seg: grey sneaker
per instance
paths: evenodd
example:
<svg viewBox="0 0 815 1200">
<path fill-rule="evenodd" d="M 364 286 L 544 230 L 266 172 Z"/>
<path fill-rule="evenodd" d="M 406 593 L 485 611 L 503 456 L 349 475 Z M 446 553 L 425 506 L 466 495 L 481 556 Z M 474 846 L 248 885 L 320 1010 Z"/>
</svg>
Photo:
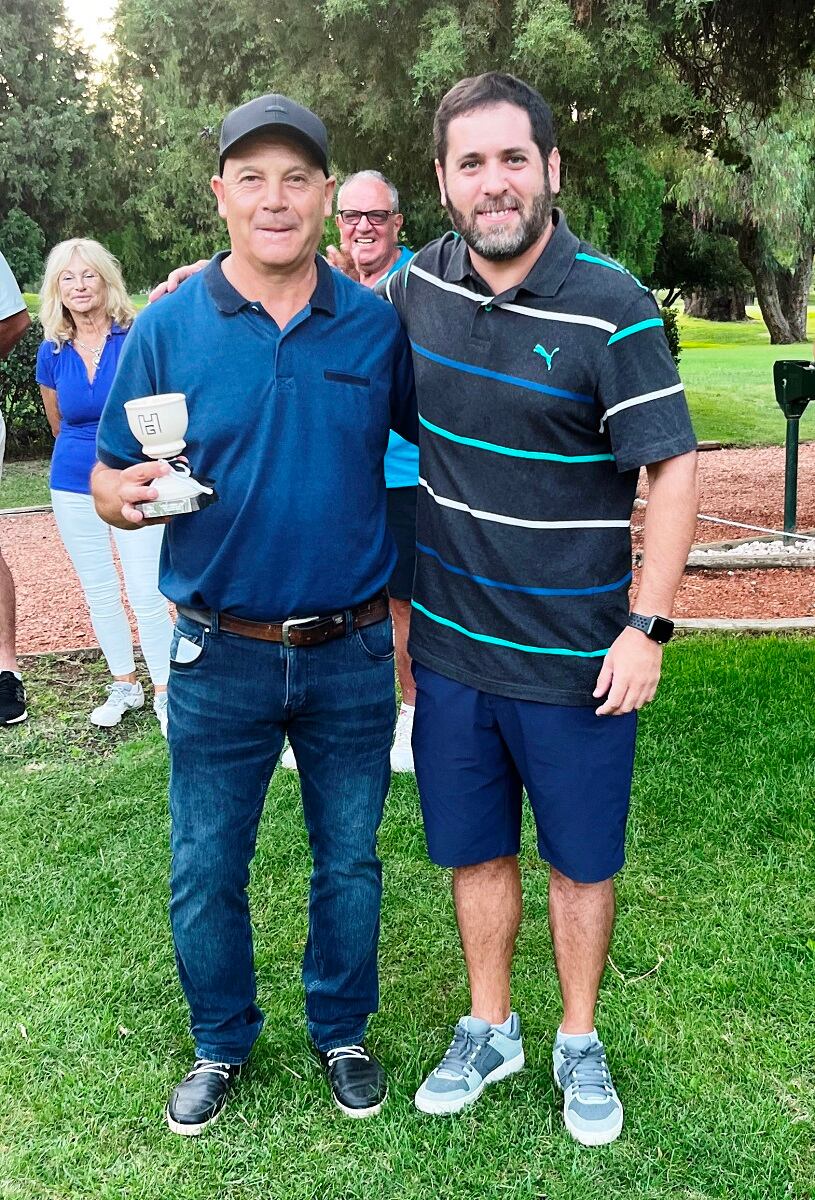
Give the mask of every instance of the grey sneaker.
<svg viewBox="0 0 815 1200">
<path fill-rule="evenodd" d="M 144 703 L 144 695 L 142 687 L 139 683 L 132 684 L 121 681 L 115 681 L 106 687 L 108 695 L 104 703 L 93 710 L 90 717 L 91 722 L 96 726 L 106 728 L 112 727 L 120 723 L 125 713 L 143 707 Z"/>
<path fill-rule="evenodd" d="M 561 1043 L 556 1042 L 553 1051 L 554 1081 L 564 1094 L 564 1120 L 567 1128 L 574 1139 L 585 1146 L 598 1146 L 612 1142 L 620 1135 L 623 1124 L 623 1108 L 613 1084 L 607 1062 L 603 1043 L 588 1035 L 566 1037 Z"/>
<path fill-rule="evenodd" d="M 438 1066 L 430 1074 L 417 1091 L 414 1101 L 420 1111 L 432 1114 L 446 1114 L 458 1112 L 478 1099 L 487 1084 L 498 1081 L 522 1069 L 525 1061 L 521 1038 L 519 1016 L 513 1012 L 510 1035 L 505 1035 L 483 1020 L 470 1016 L 462 1017 L 456 1025 L 453 1040 Z"/>
</svg>

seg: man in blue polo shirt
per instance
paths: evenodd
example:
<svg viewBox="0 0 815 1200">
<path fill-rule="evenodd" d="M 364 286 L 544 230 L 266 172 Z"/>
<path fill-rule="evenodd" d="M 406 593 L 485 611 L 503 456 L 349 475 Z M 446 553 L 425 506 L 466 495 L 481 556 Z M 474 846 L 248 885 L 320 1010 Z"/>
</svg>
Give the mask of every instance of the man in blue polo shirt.
<svg viewBox="0 0 815 1200">
<path fill-rule="evenodd" d="M 387 529 L 383 461 L 390 428 L 417 437 L 410 349 L 396 313 L 371 293 L 332 269 L 315 253 L 333 197 L 325 128 L 315 115 L 281 95 L 257 98 L 229 114 L 223 123 L 219 174 L 211 181 L 232 245 L 184 288 L 140 316 L 128 340 L 100 427 L 94 493 L 101 516 L 123 528 L 141 523 L 136 503 L 157 495 L 149 481 L 169 468 L 143 462 L 122 407 L 132 397 L 183 390 L 188 404 L 187 454 L 197 476 L 213 478 L 220 500 L 201 511 L 173 518 L 167 526 L 161 572 L 162 589 L 178 608 L 169 693 L 172 843 L 171 914 L 178 969 L 190 1010 L 197 1061 L 170 1097 L 166 1119 L 175 1133 L 196 1134 L 215 1119 L 264 1022 L 256 997 L 246 882 L 268 783 L 287 732 L 300 764 L 303 806 L 313 856 L 308 935 L 303 969 L 308 1027 L 341 1110 L 354 1117 L 378 1113 L 387 1092 L 384 1071 L 363 1043 L 368 1017 L 378 1006 L 377 960 L 381 875 L 375 840 L 389 781 L 389 751 L 394 719 L 392 630 L 385 588 L 397 557 Z"/>
</svg>

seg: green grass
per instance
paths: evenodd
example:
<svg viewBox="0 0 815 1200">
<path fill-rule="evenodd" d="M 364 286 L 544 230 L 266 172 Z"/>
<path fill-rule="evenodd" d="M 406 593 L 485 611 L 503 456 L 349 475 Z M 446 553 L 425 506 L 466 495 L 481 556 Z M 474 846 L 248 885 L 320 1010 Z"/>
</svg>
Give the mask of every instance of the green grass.
<svg viewBox="0 0 815 1200">
<path fill-rule="evenodd" d="M 27 307 L 32 317 L 39 313 L 40 303 L 39 293 L 22 293 Z M 130 298 L 137 310 L 143 309 L 147 302 L 147 293 L 139 293 L 137 294 L 131 294 Z"/>
<path fill-rule="evenodd" d="M 50 493 L 48 484 L 49 464 L 48 460 L 25 460 L 27 461 L 6 462 L 3 467 L 2 478 L 0 482 L 0 509 L 24 507 L 37 505 L 50 504 Z"/>
<path fill-rule="evenodd" d="M 749 309 L 748 313 L 756 319 L 747 323 L 718 323 L 679 316 L 682 347 L 680 373 L 685 384 L 695 429 L 700 439 L 719 441 L 740 446 L 782 444 L 785 438 L 785 419 L 775 400 L 773 385 L 773 363 L 780 358 L 812 358 L 812 341 L 793 346 L 770 346 L 768 333 L 757 309 Z M 802 439 L 815 437 L 815 407 L 814 403 L 803 417 L 800 427 Z M 815 309 L 809 309 L 809 330 L 811 338 L 815 338 Z"/>
<path fill-rule="evenodd" d="M 627 866 L 620 879 L 618 924 L 612 955 L 625 980 L 608 971 L 598 1019 L 627 1111 L 624 1135 L 613 1147 L 592 1151 L 576 1147 L 563 1130 L 551 1077 L 549 1047 L 560 1009 L 546 921 L 546 877 L 526 827 L 522 857 L 527 910 L 514 972 L 514 1000 L 524 1019 L 528 1070 L 490 1091 L 469 1113 L 448 1120 L 421 1116 L 411 1106 L 411 1092 L 444 1047 L 468 997 L 445 875 L 426 862 L 414 781 L 399 779 L 392 788 L 380 842 L 385 871 L 382 953 L 382 1007 L 370 1036 L 391 1071 L 391 1093 L 381 1118 L 350 1122 L 332 1107 L 305 1040 L 299 979 L 309 869 L 296 775 L 275 777 L 262 825 L 252 885 L 259 987 L 268 1022 L 249 1071 L 220 1123 L 199 1141 L 178 1139 L 162 1123 L 162 1104 L 190 1060 L 185 1010 L 176 981 L 167 921 L 167 753 L 149 711 L 108 733 L 91 729 L 86 716 L 105 680 L 100 666 L 52 657 L 28 672 L 32 716 L 28 726 L 5 732 L 0 767 L 0 909 L 5 937 L 0 969 L 0 1196 L 7 1200 L 460 1200 L 582 1200 L 586 1195 L 641 1200 L 797 1200 L 815 1195 L 815 830 L 811 714 L 815 641 L 701 638 L 670 645 L 660 699 L 643 718 Z"/>
</svg>

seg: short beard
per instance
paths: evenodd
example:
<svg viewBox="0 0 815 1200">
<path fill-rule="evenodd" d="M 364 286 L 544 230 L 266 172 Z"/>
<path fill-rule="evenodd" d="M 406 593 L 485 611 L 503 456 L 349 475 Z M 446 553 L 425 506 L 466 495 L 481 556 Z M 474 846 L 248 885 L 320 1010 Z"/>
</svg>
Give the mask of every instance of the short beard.
<svg viewBox="0 0 815 1200">
<path fill-rule="evenodd" d="M 516 230 L 496 229 L 482 233 L 478 227 L 476 213 L 472 210 L 466 214 L 457 209 L 448 197 L 446 207 L 454 227 L 473 252 L 487 260 L 497 262 L 506 261 L 521 256 L 539 239 L 551 221 L 553 209 L 552 192 L 548 180 L 545 180 L 544 191 L 535 196 L 529 213 L 516 199 L 520 219 Z"/>
</svg>

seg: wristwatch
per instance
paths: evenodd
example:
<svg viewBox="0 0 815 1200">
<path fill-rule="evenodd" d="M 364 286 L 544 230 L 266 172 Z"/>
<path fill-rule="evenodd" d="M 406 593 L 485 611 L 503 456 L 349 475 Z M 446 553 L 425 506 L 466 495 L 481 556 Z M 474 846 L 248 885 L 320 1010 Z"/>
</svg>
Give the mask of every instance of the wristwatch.
<svg viewBox="0 0 815 1200">
<path fill-rule="evenodd" d="M 642 632 L 652 640 L 660 644 L 668 643 L 674 632 L 674 622 L 658 615 L 644 616 L 631 611 L 628 621 L 628 625 Z"/>
</svg>

